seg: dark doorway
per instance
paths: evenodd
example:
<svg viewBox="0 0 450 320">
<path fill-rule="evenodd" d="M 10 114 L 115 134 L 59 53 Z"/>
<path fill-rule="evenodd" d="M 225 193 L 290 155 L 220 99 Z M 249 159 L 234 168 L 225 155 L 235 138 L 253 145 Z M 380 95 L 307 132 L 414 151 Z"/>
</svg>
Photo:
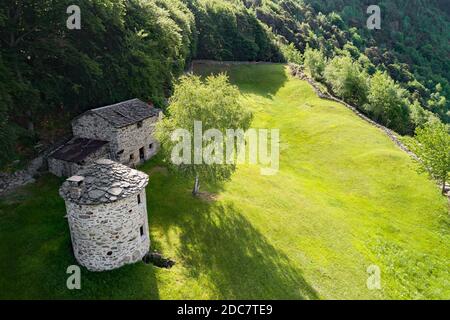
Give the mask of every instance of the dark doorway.
<svg viewBox="0 0 450 320">
<path fill-rule="evenodd" d="M 146 159 L 145 158 L 144 148 L 143 147 L 139 149 L 139 153 L 141 161 L 142 160 Z"/>
</svg>

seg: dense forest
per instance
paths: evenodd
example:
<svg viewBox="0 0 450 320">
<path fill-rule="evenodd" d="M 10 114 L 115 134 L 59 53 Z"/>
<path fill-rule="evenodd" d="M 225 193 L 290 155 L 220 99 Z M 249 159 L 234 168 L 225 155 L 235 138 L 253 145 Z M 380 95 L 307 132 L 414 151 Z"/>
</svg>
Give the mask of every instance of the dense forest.
<svg viewBox="0 0 450 320">
<path fill-rule="evenodd" d="M 449 122 L 450 94 L 450 17 L 445 1 L 401 0 L 379 0 L 382 14 L 382 30 L 368 30 L 366 26 L 368 1 L 346 0 L 332 1 L 314 0 L 79 0 L 74 2 L 81 8 L 81 30 L 70 30 L 66 27 L 67 9 L 74 1 L 62 0 L 1 0 L 0 13 L 0 132 L 0 167 L 12 159 L 31 157 L 36 143 L 49 144 L 67 132 L 70 118 L 87 109 L 135 97 L 151 102 L 162 108 L 171 94 L 174 81 L 186 70 L 192 59 L 292 62 L 304 65 L 306 71 L 348 102 L 357 104 L 370 116 L 402 134 L 412 134 L 415 128 L 428 121 Z"/>
</svg>

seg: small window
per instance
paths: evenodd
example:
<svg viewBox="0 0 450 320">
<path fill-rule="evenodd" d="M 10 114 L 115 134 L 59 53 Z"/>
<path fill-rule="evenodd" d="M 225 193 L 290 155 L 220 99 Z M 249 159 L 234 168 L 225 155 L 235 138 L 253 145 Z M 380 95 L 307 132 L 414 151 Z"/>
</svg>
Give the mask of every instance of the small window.
<svg viewBox="0 0 450 320">
<path fill-rule="evenodd" d="M 137 128 L 142 128 L 143 124 L 142 120 L 141 122 L 140 120 L 137 124 Z"/>
<path fill-rule="evenodd" d="M 149 145 L 149 149 L 152 150 L 154 145 L 152 144 L 154 143 L 150 143 Z"/>
<path fill-rule="evenodd" d="M 130 154 L 130 160 L 134 160 L 134 154 Z"/>
<path fill-rule="evenodd" d="M 112 251 L 110 251 L 106 253 L 108 254 L 106 255 L 111 256 L 112 255 Z"/>
<path fill-rule="evenodd" d="M 142 237 L 144 234 L 144 228 L 142 225 L 140 228 L 140 236 Z"/>
<path fill-rule="evenodd" d="M 138 204 L 141 204 L 141 196 L 139 195 L 137 195 L 137 198 Z"/>
</svg>

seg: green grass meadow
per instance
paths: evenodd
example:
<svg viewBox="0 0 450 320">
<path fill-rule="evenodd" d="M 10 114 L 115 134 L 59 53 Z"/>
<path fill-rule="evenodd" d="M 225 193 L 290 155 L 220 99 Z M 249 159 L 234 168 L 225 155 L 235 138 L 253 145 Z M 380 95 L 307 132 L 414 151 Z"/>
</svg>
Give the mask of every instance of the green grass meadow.
<svg viewBox="0 0 450 320">
<path fill-rule="evenodd" d="M 240 165 L 231 180 L 219 185 L 202 185 L 203 196 L 193 199 L 191 192 L 193 182 L 166 171 L 163 161 L 157 157 L 139 168 L 151 175 L 147 192 L 148 210 L 152 247 L 177 262 L 171 270 L 161 269 L 140 263 L 109 272 L 91 273 L 82 268 L 82 289 L 70 291 L 66 287 L 66 268 L 76 262 L 72 254 L 64 203 L 57 193 L 62 180 L 48 175 L 0 200 L 0 299 L 294 299 L 450 299 L 450 222 L 447 199 L 443 197 L 433 181 L 417 171 L 417 165 L 381 131 L 363 121 L 342 105 L 318 98 L 307 83 L 290 77 L 285 66 L 280 65 L 200 66 L 195 71 L 200 74 L 225 71 L 242 92 L 242 100 L 254 113 L 253 128 L 279 128 L 281 140 L 280 170 L 276 176 L 261 176 L 259 167 L 254 165 Z M 381 270 L 381 290 L 369 290 L 366 285 L 369 265 L 378 265 Z"/>
</svg>

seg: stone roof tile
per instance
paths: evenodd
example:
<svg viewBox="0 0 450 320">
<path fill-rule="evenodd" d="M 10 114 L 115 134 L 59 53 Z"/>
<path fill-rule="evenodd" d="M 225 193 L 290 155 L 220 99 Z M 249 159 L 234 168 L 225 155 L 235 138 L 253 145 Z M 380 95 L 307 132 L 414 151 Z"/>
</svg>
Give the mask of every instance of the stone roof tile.
<svg viewBox="0 0 450 320">
<path fill-rule="evenodd" d="M 148 183 L 148 175 L 142 172 L 130 168 L 123 165 L 107 159 L 100 159 L 94 163 L 80 170 L 76 176 L 68 178 L 63 184 L 60 189 L 60 194 L 66 201 L 70 201 L 79 204 L 90 205 L 108 203 L 129 197 L 140 192 Z"/>
<path fill-rule="evenodd" d="M 109 122 L 114 126 L 118 128 L 123 127 L 143 121 L 145 119 L 156 116 L 159 116 L 161 110 L 138 99 L 133 99 L 131 100 L 125 101 L 115 104 L 95 109 L 88 111 L 97 115 L 103 118 Z"/>
<path fill-rule="evenodd" d="M 84 138 L 79 138 L 75 137 L 63 146 L 52 153 L 49 157 L 60 160 L 76 163 L 81 161 L 87 158 L 88 156 L 102 148 L 102 147 L 108 143 L 107 141 L 96 140 Z"/>
</svg>

